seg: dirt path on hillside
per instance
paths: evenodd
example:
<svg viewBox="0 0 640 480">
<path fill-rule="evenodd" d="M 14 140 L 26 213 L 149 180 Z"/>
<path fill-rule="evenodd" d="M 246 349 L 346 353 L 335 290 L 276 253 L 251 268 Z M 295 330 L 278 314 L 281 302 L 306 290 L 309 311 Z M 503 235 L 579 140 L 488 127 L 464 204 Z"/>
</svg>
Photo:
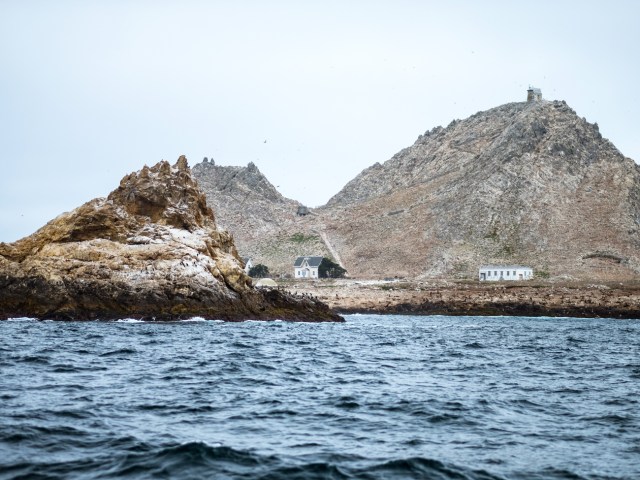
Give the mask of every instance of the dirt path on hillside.
<svg viewBox="0 0 640 480">
<path fill-rule="evenodd" d="M 339 254 L 335 249 L 331 243 L 328 237 L 324 231 L 320 231 L 318 232 L 322 240 L 334 259 L 339 265 L 343 266 L 343 264 Z"/>
</svg>

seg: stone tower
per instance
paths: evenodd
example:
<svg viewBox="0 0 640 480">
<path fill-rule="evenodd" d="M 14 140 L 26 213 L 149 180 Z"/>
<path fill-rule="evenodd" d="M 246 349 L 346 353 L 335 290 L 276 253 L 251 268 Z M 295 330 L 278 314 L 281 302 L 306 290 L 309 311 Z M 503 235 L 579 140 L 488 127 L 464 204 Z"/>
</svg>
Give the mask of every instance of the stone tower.
<svg viewBox="0 0 640 480">
<path fill-rule="evenodd" d="M 534 102 L 542 100 L 542 94 L 540 89 L 529 86 L 528 90 L 527 91 L 527 102 Z"/>
</svg>

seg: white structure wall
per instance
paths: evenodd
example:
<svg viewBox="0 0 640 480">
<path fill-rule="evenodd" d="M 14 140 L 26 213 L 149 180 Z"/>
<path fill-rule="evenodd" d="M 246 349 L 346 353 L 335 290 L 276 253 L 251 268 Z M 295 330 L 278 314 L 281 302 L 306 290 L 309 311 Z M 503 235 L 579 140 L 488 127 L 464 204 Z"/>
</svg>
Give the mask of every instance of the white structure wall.
<svg viewBox="0 0 640 480">
<path fill-rule="evenodd" d="M 318 270 L 323 258 L 319 256 L 307 256 L 303 257 L 298 257 L 294 263 L 294 278 L 319 278 L 319 272 Z"/>
<path fill-rule="evenodd" d="M 298 278 L 318 278 L 318 268 L 316 267 L 310 267 L 306 266 L 308 267 L 295 267 L 295 277 Z"/>
<path fill-rule="evenodd" d="M 479 272 L 479 281 L 516 281 L 529 280 L 533 278 L 533 271 L 532 267 L 508 265 L 489 265 L 480 267 Z"/>
</svg>

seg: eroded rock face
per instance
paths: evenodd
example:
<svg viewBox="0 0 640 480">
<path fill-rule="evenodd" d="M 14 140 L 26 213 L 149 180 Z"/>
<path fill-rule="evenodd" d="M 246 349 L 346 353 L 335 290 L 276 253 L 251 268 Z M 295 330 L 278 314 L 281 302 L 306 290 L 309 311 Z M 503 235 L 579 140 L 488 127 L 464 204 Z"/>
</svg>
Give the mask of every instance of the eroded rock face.
<svg viewBox="0 0 640 480">
<path fill-rule="evenodd" d="M 250 257 L 254 265 L 260 263 L 267 265 L 272 273 L 293 274 L 293 263 L 296 257 L 303 255 L 333 256 L 326 246 L 320 233 L 310 221 L 316 215 L 301 216 L 297 214 L 300 203 L 282 196 L 252 162 L 246 167 L 216 165 L 211 162 L 203 162 L 193 166 L 193 175 L 212 206 L 218 214 L 220 226 L 232 232 L 237 247 L 241 255 Z"/>
<path fill-rule="evenodd" d="M 12 244 L 0 243 L 0 318 L 24 316 L 55 319 L 111 319 L 118 318 L 177 319 L 197 316 L 230 320 L 255 319 L 275 319 L 316 321 L 341 319 L 322 304 L 311 299 L 298 299 L 276 291 L 266 292 L 256 291 L 243 270 L 230 234 L 217 228 L 213 213 L 192 176 L 185 157 L 181 157 L 173 167 L 165 161 L 123 177 L 119 187 L 106 198 L 94 199 L 71 212 L 62 214 L 33 234 Z"/>
</svg>

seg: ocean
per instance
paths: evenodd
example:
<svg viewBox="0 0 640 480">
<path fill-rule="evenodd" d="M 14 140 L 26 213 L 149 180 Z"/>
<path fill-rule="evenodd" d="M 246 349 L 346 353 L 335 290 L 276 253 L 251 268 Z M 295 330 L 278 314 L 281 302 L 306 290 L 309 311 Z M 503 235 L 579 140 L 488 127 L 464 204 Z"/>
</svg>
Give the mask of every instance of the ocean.
<svg viewBox="0 0 640 480">
<path fill-rule="evenodd" d="M 20 319 L 0 322 L 0 479 L 200 479 L 639 479 L 640 471 L 640 320 L 549 318 L 350 315 L 345 323 L 224 322 L 197 320 L 176 323 L 110 322 L 57 322 Z"/>
</svg>

